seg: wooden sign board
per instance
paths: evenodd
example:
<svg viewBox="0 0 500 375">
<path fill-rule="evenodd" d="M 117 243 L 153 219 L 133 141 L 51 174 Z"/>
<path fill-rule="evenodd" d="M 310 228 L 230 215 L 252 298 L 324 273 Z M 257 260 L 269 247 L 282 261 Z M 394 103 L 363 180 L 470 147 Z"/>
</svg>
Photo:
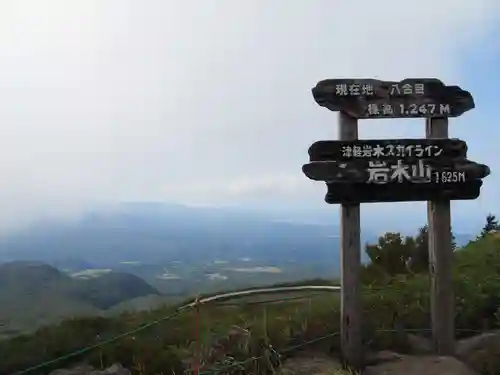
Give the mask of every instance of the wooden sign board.
<svg viewBox="0 0 500 375">
<path fill-rule="evenodd" d="M 336 184 L 331 184 L 327 183 L 328 191 L 325 197 L 326 203 L 352 205 L 363 203 L 392 202 L 399 202 L 439 200 L 473 200 L 479 197 L 482 184 L 482 180 L 477 179 L 464 183 L 454 183 L 438 184 L 434 183 L 426 184 L 400 183 L 394 183 L 381 185 L 360 183 Z"/>
<path fill-rule="evenodd" d="M 400 183 L 409 182 L 414 186 L 424 184 L 462 183 L 477 179 L 481 179 L 489 175 L 490 171 L 488 166 L 464 159 L 450 159 L 444 160 L 422 159 L 411 162 L 404 159 L 395 159 L 382 161 L 373 160 L 335 161 L 311 162 L 302 167 L 303 173 L 312 180 L 334 183 L 364 183 L 370 185 L 381 185 L 396 182 Z"/>
<path fill-rule="evenodd" d="M 311 162 L 320 161 L 339 161 L 362 160 L 372 159 L 379 160 L 385 160 L 397 158 L 404 158 L 406 161 L 430 158 L 438 160 L 445 159 L 465 159 L 467 156 L 467 147 L 466 142 L 458 139 L 369 139 L 371 140 L 342 141 L 329 140 L 319 141 L 311 145 L 308 151 Z"/>
<path fill-rule="evenodd" d="M 399 82 L 393 81 L 383 81 L 372 79 L 329 79 L 321 81 L 312 89 L 313 97 L 318 104 L 332 111 L 343 111 L 355 119 L 386 118 L 430 118 L 457 117 L 475 107 L 474 101 L 471 94 L 457 86 L 447 86 L 440 80 L 433 78 L 409 78 Z"/>
</svg>

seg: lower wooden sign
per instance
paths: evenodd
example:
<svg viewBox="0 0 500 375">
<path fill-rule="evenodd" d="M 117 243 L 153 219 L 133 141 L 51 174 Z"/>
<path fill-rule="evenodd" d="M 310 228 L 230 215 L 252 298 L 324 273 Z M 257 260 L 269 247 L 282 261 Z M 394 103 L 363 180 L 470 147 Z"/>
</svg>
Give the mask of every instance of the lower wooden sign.
<svg viewBox="0 0 500 375">
<path fill-rule="evenodd" d="M 353 183 L 384 184 L 395 181 L 400 182 L 428 183 L 465 182 L 471 180 L 484 178 L 491 173 L 488 166 L 464 159 L 457 160 L 453 159 L 445 160 L 422 159 L 414 163 L 409 163 L 403 159 L 387 161 L 360 160 L 345 162 L 332 161 L 314 162 L 303 165 L 302 170 L 307 177 L 313 180 L 340 183 Z"/>
<path fill-rule="evenodd" d="M 325 197 L 326 203 L 333 204 L 355 204 L 364 203 L 387 202 L 424 201 L 437 200 L 473 200 L 479 197 L 482 184 L 482 180 L 477 179 L 462 183 L 435 183 L 417 184 L 409 182 L 381 184 L 351 183 L 327 183 L 328 191 Z"/>
</svg>

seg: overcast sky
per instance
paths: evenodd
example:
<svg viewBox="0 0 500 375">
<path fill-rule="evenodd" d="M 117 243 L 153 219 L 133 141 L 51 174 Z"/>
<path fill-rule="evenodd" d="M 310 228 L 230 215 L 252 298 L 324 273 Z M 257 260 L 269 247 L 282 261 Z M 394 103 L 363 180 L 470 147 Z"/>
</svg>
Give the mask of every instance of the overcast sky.
<svg viewBox="0 0 500 375">
<path fill-rule="evenodd" d="M 500 70 L 498 32 L 494 25 L 500 25 L 500 0 L 411 1 L 324 0 L 0 0 L 0 226 L 9 227 L 48 215 L 74 214 L 98 205 L 122 201 L 158 201 L 255 206 L 323 207 L 324 185 L 310 181 L 301 173 L 301 165 L 307 161 L 307 148 L 315 141 L 337 137 L 336 114 L 316 105 L 309 90 L 321 79 L 341 77 L 370 77 L 394 81 L 408 77 L 434 77 L 472 91 L 478 108 L 451 122 L 450 135 L 468 140 L 471 158 L 491 165 L 493 174 L 485 182 L 482 199 L 453 205 L 456 215 L 480 217 L 489 210 L 500 209 L 495 188 L 500 181 L 495 175 L 497 141 L 493 140 L 498 120 L 493 117 L 496 107 L 493 77 Z M 423 137 L 424 120 L 362 121 L 360 137 Z M 411 212 L 425 220 L 422 204 L 374 205 L 366 208 L 367 218 L 380 215 L 395 217 Z"/>
</svg>

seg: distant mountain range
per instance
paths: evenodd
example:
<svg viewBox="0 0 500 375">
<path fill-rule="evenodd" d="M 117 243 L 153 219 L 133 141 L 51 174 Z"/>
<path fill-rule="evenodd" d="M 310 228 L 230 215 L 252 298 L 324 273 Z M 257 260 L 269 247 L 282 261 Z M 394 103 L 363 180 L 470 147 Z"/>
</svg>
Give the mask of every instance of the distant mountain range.
<svg viewBox="0 0 500 375">
<path fill-rule="evenodd" d="M 195 208 L 178 205 L 150 204 L 124 204 L 113 210 L 89 213 L 76 223 L 39 224 L 26 230 L 0 238 L 0 261 L 37 260 L 50 263 L 62 268 L 81 269 L 93 267 L 113 267 L 124 261 L 136 261 L 152 264 L 176 260 L 195 263 L 211 261 L 218 259 L 233 260 L 248 257 L 266 263 L 279 263 L 289 260 L 300 262 L 338 263 L 338 229 L 334 226 L 277 221 L 257 214 L 233 209 Z"/>
<path fill-rule="evenodd" d="M 83 215 L 79 221 L 71 222 L 41 223 L 21 231 L 0 237 L 0 262 L 23 260 L 34 260 L 48 263 L 58 268 L 76 271 L 92 268 L 126 268 L 127 273 L 131 264 L 160 265 L 175 261 L 195 266 L 221 260 L 231 263 L 248 257 L 261 266 L 277 266 L 290 263 L 306 265 L 326 265 L 331 272 L 338 272 L 339 254 L 339 228 L 335 225 L 329 225 L 326 217 L 313 223 L 309 212 L 307 222 L 300 222 L 300 217 L 288 217 L 284 214 L 274 216 L 235 208 L 204 208 L 162 203 L 126 203 L 110 209 L 104 209 Z M 362 242 L 377 240 L 378 235 L 362 227 Z M 471 237 L 456 234 L 458 244 L 466 243 Z"/>
</svg>

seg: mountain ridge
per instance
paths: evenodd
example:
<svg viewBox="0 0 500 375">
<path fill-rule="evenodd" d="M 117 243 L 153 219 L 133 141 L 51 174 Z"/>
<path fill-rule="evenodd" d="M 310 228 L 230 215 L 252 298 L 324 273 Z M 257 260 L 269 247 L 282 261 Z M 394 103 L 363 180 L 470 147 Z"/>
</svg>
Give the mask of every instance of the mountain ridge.
<svg viewBox="0 0 500 375">
<path fill-rule="evenodd" d="M 145 204 L 126 204 L 110 210 L 94 211 L 85 215 L 79 220 L 57 225 L 52 222 L 46 228 L 42 223 L 23 231 L 0 237 L 0 261 L 27 260 L 35 259 L 57 265 L 62 268 L 76 259 L 97 266 L 105 266 L 140 257 L 142 261 L 151 263 L 182 259 L 189 261 L 203 260 L 207 261 L 230 255 L 235 259 L 246 257 L 259 258 L 264 262 L 272 263 L 286 257 L 293 257 L 300 261 L 308 259 L 331 257 L 338 252 L 338 241 L 334 240 L 339 231 L 335 226 L 293 223 L 283 221 L 260 214 L 235 209 L 213 208 L 195 208 L 181 205 Z"/>
</svg>

